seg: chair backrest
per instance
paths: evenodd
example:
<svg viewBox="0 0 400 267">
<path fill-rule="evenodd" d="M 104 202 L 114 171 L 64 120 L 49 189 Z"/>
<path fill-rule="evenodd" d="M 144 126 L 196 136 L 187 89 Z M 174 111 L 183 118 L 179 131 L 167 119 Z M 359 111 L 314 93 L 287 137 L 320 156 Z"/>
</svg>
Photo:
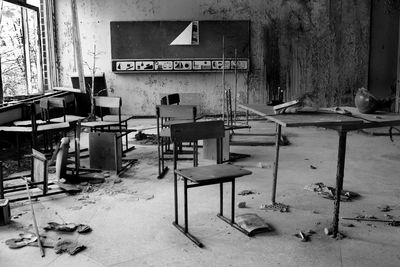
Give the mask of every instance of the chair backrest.
<svg viewBox="0 0 400 267">
<path fill-rule="evenodd" d="M 39 105 L 41 113 L 41 119 L 44 121 L 48 121 L 50 120 L 49 107 L 49 98 L 41 98 L 40 101 Z"/>
<path fill-rule="evenodd" d="M 217 121 L 205 121 L 192 123 L 188 123 L 172 124 L 170 127 L 171 137 L 170 137 L 173 142 L 194 142 L 199 140 L 210 139 L 222 139 L 225 135 L 224 122 L 219 120 Z"/>
<path fill-rule="evenodd" d="M 102 96 L 98 96 L 94 98 L 96 107 L 109 108 L 120 108 L 122 105 L 122 101 L 121 97 L 112 97 Z"/>
<path fill-rule="evenodd" d="M 194 146 L 193 155 L 193 165 L 195 168 L 198 164 L 198 149 L 197 141 L 207 139 L 216 139 L 216 163 L 220 165 L 223 161 L 223 151 L 222 140 L 225 134 L 224 123 L 223 121 L 201 121 L 203 122 L 186 123 L 172 124 L 170 127 L 170 136 L 171 140 L 174 144 L 174 169 L 178 168 L 177 167 L 177 153 L 176 149 L 178 144 L 184 142 L 193 142 Z"/>
<path fill-rule="evenodd" d="M 193 119 L 194 122 L 194 120 L 197 114 L 197 110 L 196 106 L 192 105 L 157 105 L 156 108 L 156 112 L 157 118 L 163 118 L 184 119 Z"/>
<path fill-rule="evenodd" d="M 99 108 L 101 120 L 103 120 L 103 108 L 117 109 L 118 111 L 119 122 L 121 123 L 121 113 L 122 101 L 121 97 L 114 97 L 102 96 L 98 96 L 94 98 L 95 107 Z"/>
<path fill-rule="evenodd" d="M 172 105 L 174 104 L 179 105 L 180 103 L 180 95 L 177 93 L 173 93 L 175 94 L 170 94 L 165 96 L 161 98 L 161 105 Z"/>
</svg>

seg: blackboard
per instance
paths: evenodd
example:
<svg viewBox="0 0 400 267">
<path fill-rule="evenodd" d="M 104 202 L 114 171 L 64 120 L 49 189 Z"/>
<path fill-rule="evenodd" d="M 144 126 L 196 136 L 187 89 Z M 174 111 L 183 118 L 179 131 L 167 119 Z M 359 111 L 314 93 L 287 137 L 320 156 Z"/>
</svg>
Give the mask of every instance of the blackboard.
<svg viewBox="0 0 400 267">
<path fill-rule="evenodd" d="M 236 59 L 248 60 L 250 52 L 250 21 L 246 20 L 237 20 L 233 21 L 199 21 L 199 45 L 181 45 L 173 46 L 169 44 L 189 25 L 191 21 L 115 21 L 110 23 L 111 41 L 111 54 L 113 62 L 140 60 L 185 60 L 222 59 L 223 50 L 225 59 L 235 59 L 235 48 L 237 52 Z M 115 72 L 115 63 L 112 68 Z M 224 50 L 223 47 L 223 38 L 224 40 Z"/>
</svg>

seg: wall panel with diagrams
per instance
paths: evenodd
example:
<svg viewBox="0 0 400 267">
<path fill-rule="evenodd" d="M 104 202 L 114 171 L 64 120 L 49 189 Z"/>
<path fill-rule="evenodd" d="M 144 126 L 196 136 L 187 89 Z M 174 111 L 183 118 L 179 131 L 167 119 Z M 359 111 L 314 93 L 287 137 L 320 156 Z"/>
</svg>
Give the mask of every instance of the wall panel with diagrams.
<svg viewBox="0 0 400 267">
<path fill-rule="evenodd" d="M 110 23 L 111 31 L 111 40 L 112 72 L 117 73 L 166 72 L 216 72 L 221 71 L 225 61 L 225 70 L 249 71 L 250 39 L 250 20 L 236 20 L 234 21 L 116 21 Z"/>
</svg>

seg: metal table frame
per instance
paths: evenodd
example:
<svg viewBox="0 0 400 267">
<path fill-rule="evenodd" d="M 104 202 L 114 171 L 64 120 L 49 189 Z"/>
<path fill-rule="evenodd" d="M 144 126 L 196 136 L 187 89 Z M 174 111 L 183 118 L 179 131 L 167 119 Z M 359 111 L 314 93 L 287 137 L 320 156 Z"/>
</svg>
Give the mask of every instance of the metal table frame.
<svg viewBox="0 0 400 267">
<path fill-rule="evenodd" d="M 333 231 L 333 237 L 337 237 L 339 229 L 340 196 L 342 191 L 344 174 L 346 150 L 347 136 L 348 131 L 362 130 L 360 129 L 394 126 L 400 126 L 400 115 L 392 113 L 364 114 L 359 113 L 357 109 L 352 107 L 345 107 L 341 108 L 351 112 L 351 114 L 338 114 L 333 112 L 315 113 L 284 114 L 268 115 L 262 105 L 249 105 L 249 109 L 268 120 L 272 121 L 276 123 L 275 156 L 273 171 L 273 180 L 271 201 L 274 206 L 276 203 L 276 194 L 278 175 L 278 170 L 280 143 L 279 141 L 282 134 L 282 127 L 302 127 L 309 126 L 329 128 L 337 131 L 339 137 L 338 144 L 337 170 L 336 175 L 336 185 L 332 225 Z M 246 105 L 241 105 L 245 107 Z"/>
</svg>

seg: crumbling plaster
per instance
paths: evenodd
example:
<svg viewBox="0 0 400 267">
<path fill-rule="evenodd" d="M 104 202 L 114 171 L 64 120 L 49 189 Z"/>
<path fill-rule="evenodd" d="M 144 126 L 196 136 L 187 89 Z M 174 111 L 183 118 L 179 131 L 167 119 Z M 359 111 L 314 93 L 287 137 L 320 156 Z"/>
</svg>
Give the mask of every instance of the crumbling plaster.
<svg viewBox="0 0 400 267">
<path fill-rule="evenodd" d="M 322 0 L 196 0 L 96 0 L 77 0 L 83 59 L 89 65 L 93 64 L 90 53 L 95 43 L 97 51 L 101 52 L 96 61 L 97 73 L 105 72 L 109 94 L 123 97 L 123 112 L 141 115 L 154 115 L 154 104 L 159 102 L 160 94 L 176 92 L 183 93 L 191 93 L 188 101 L 195 101 L 206 112 L 221 112 L 222 78 L 221 73 L 171 74 L 114 74 L 111 69 L 110 21 L 159 20 L 232 20 L 243 19 L 251 21 L 251 72 L 238 76 L 238 101 L 246 101 L 247 89 L 250 102 L 262 103 L 268 101 L 268 90 L 275 91 L 278 85 L 285 89 L 287 98 L 292 98 L 305 91 L 313 91 L 323 105 L 349 102 L 355 89 L 360 86 L 367 86 L 369 42 L 369 14 L 370 4 L 368 0 Z M 69 75 L 75 68 L 72 39 L 70 0 L 56 0 L 56 11 L 58 55 L 61 84 L 70 86 Z M 274 61 L 268 57 L 271 48 L 266 46 L 271 42 L 265 38 L 272 38 L 276 39 L 277 48 Z M 233 74 L 226 74 L 226 88 L 233 88 L 235 79 Z M 272 83 L 269 70 L 275 69 L 278 74 Z M 85 66 L 86 73 L 90 73 L 89 67 Z"/>
</svg>

